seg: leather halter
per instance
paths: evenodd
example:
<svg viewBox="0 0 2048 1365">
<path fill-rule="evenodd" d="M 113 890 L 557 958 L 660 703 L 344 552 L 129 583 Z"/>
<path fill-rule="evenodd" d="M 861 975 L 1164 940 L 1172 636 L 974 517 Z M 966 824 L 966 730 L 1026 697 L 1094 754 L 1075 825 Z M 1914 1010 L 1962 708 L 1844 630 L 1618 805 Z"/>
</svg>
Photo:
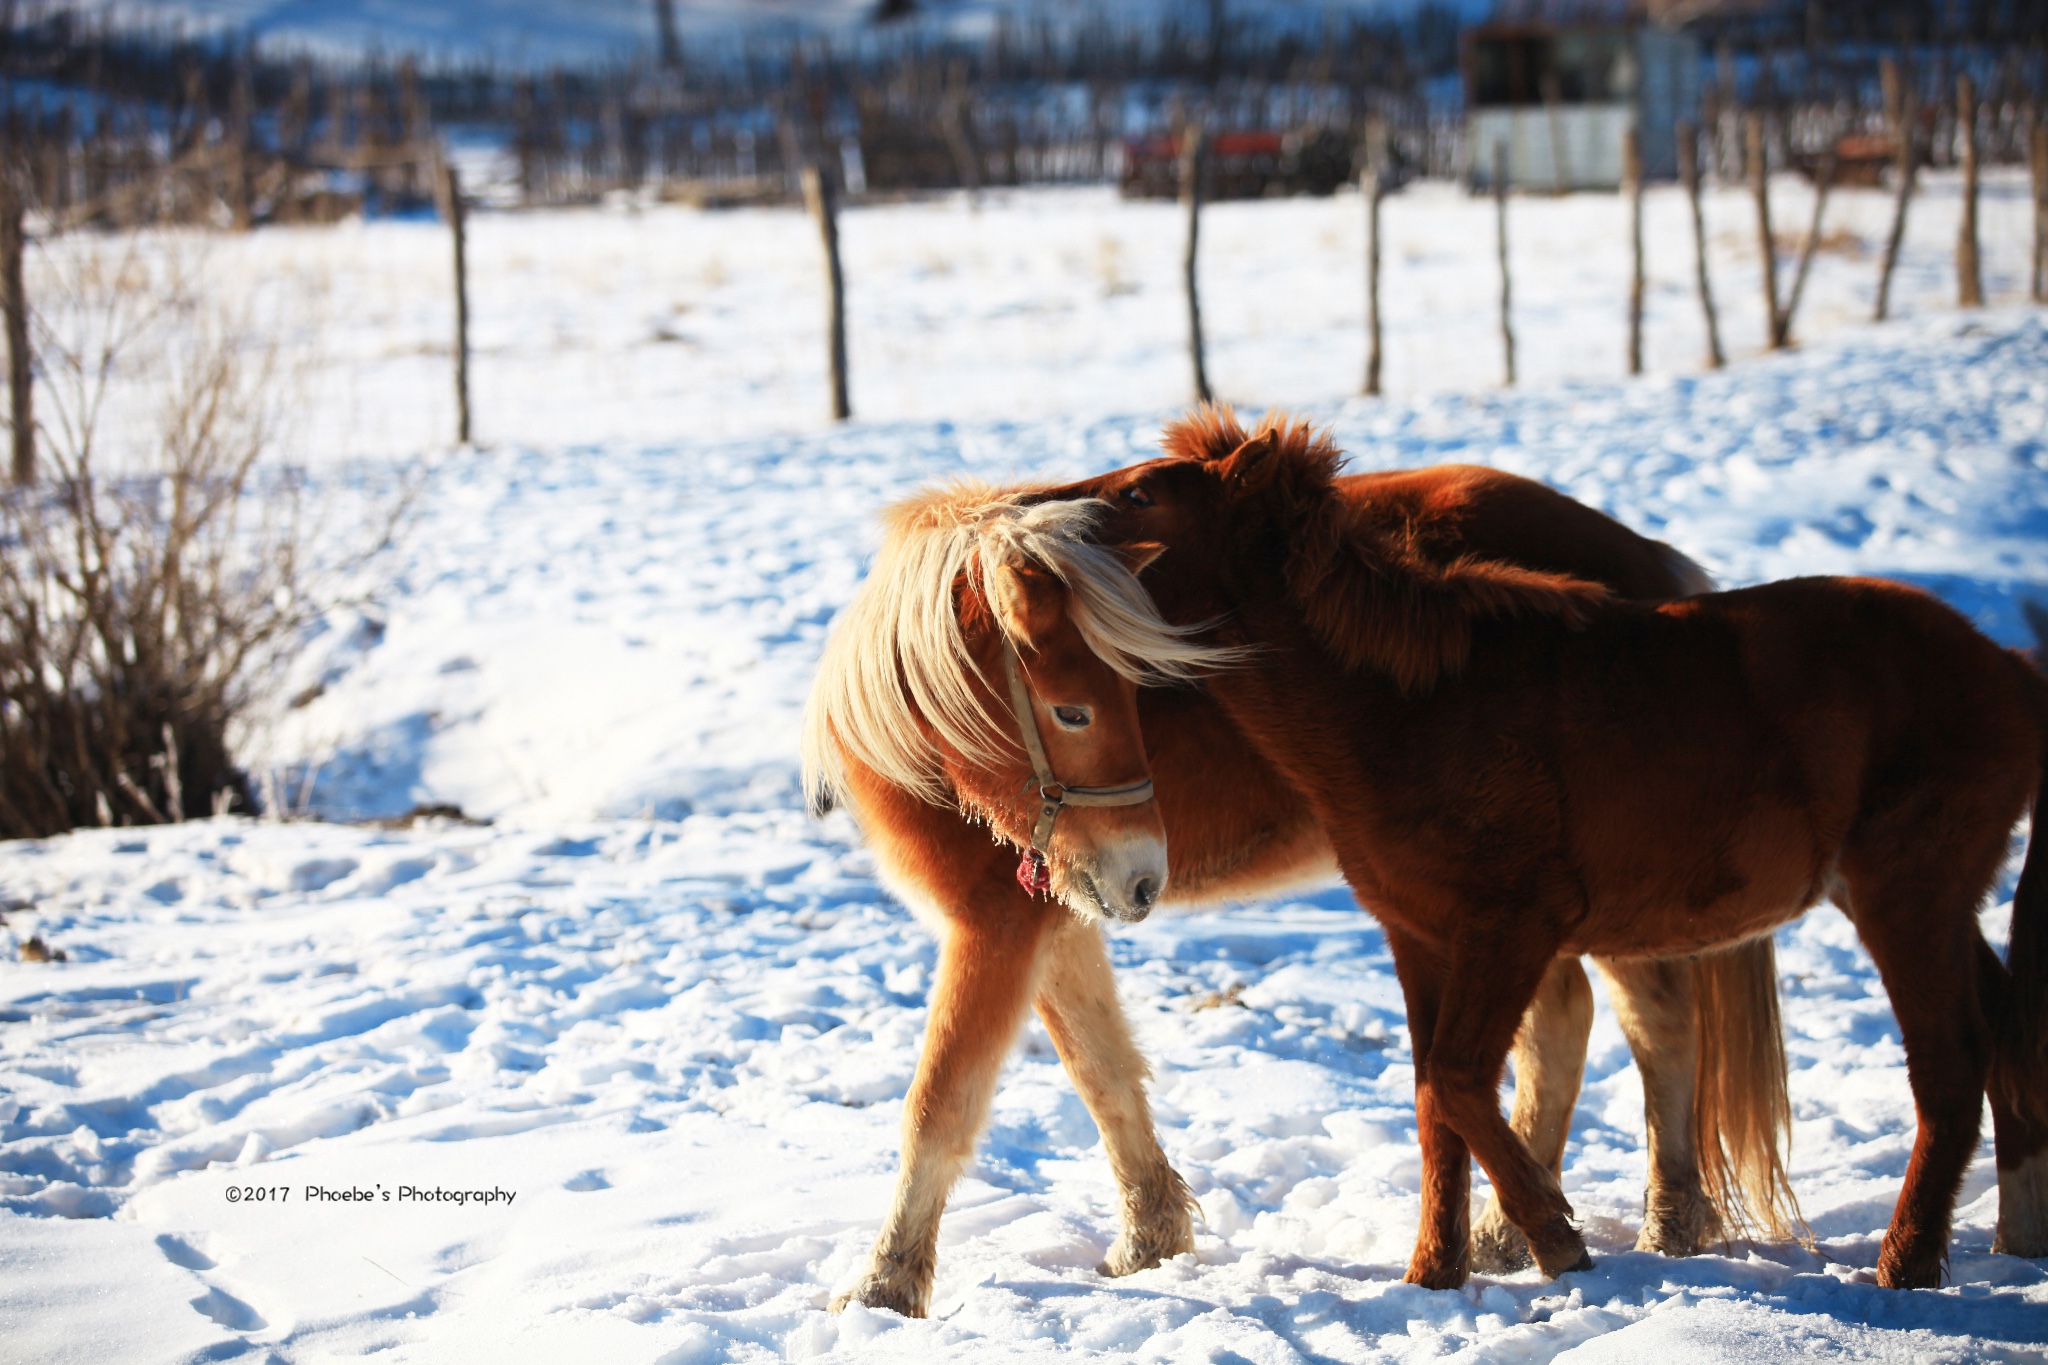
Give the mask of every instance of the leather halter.
<svg viewBox="0 0 2048 1365">
<path fill-rule="evenodd" d="M 1015 645 L 1007 641 L 1002 655 L 1012 712 L 1033 770 L 1040 806 L 1029 846 L 1018 863 L 1017 878 L 1027 892 L 1039 893 L 1051 890 L 1047 851 L 1057 818 L 1064 806 L 1107 807 L 1138 805 L 1154 798 L 1154 784 L 1150 778 L 1115 786 L 1076 786 L 1061 783 L 1055 775 L 1041 737 Z"/>
</svg>

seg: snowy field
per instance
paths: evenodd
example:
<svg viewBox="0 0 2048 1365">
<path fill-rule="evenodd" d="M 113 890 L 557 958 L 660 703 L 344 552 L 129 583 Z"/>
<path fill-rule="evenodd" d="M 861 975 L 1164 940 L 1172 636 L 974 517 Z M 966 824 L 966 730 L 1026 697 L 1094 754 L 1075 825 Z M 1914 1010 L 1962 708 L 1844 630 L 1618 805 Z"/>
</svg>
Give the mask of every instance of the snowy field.
<svg viewBox="0 0 2048 1365">
<path fill-rule="evenodd" d="M 611 210 L 477 214 L 469 240 L 474 433 L 484 445 L 547 449 L 644 447 L 821 429 L 826 414 L 821 263 L 814 225 L 792 209 L 702 211 L 622 202 Z M 864 423 L 991 423 L 1154 414 L 1188 401 L 1180 210 L 1089 189 L 985 195 L 978 212 L 964 197 L 848 210 L 841 217 L 854 414 Z M 326 229 L 279 229 L 211 248 L 225 289 L 253 289 L 292 320 L 286 331 L 308 411 L 291 453 L 304 460 L 438 451 L 455 435 L 449 234 L 433 222 L 377 222 Z M 1250 406 L 1323 404 L 1358 390 L 1364 371 L 1364 210 L 1355 192 L 1326 199 L 1216 204 L 1204 212 L 1200 263 L 1209 375 L 1219 397 Z M 1492 205 L 1431 181 L 1385 201 L 1385 392 L 1399 398 L 1490 389 L 1502 378 Z M 1513 199 L 1510 225 L 1519 375 L 1526 387 L 1616 380 L 1625 374 L 1628 273 L 1626 207 L 1611 193 Z M 1877 189 L 1836 191 L 1795 330 L 1811 343 L 1866 323 L 1892 203 Z M 1668 185 L 1646 195 L 1648 299 L 1644 364 L 1654 376 L 1695 375 L 1705 354 L 1687 206 Z M 1708 194 L 1710 253 L 1724 344 L 1732 361 L 1762 352 L 1765 327 L 1753 202 L 1742 188 Z M 1946 312 L 1953 304 L 1958 180 L 1931 172 L 1914 204 L 1892 304 L 1898 318 Z M 1988 176 L 1980 212 L 1989 299 L 2021 301 L 2032 217 L 2025 176 L 2002 169 Z M 1805 182 L 1782 175 L 1772 187 L 1782 295 L 1812 206 Z M 479 148 L 464 183 L 509 190 L 504 162 Z"/>
<path fill-rule="evenodd" d="M 445 236 L 430 224 L 388 223 L 215 242 L 206 268 L 268 301 L 306 300 L 292 346 L 305 409 L 288 442 L 342 521 L 416 481 L 414 508 L 366 603 L 331 615 L 260 717 L 246 750 L 287 805 L 354 820 L 445 801 L 493 824 L 215 821 L 0 845 L 7 928 L 66 950 L 66 964 L 0 963 L 0 1359 L 32 1361 L 713 1361 L 1068 1358 L 1167 1361 L 2041 1360 L 2048 1345 L 2048 1274 L 1987 1250 L 1997 1209 L 1988 1140 L 1960 1200 L 1950 1288 L 1891 1294 L 1870 1276 L 1914 1125 L 1896 1025 L 1844 918 L 1821 910 L 1779 936 L 1795 1110 L 1793 1178 L 1817 1242 L 1672 1261 L 1631 1252 L 1644 1172 L 1640 1087 L 1617 1027 L 1602 1010 L 1565 1178 L 1599 1264 L 1551 1283 L 1529 1272 L 1439 1294 L 1399 1285 L 1418 1209 L 1408 1040 L 1382 936 L 1343 892 L 1171 916 L 1112 935 L 1126 1002 L 1151 1058 L 1162 1139 L 1202 1202 L 1198 1253 L 1118 1282 L 1093 1272 L 1115 1232 L 1114 1192 L 1094 1129 L 1035 1024 L 1006 1076 L 990 1131 L 946 1218 L 931 1320 L 822 1307 L 856 1273 L 885 1209 L 935 949 L 877 881 L 844 816 L 812 823 L 796 801 L 795 724 L 821 639 L 872 553 L 876 508 L 934 478 L 1073 477 L 1145 456 L 1185 391 L 1171 209 L 1067 192 L 858 210 L 845 219 L 858 423 L 824 425 L 813 238 L 796 214 L 657 211 L 478 217 L 474 241 L 479 450 L 447 450 Z M 2048 315 L 2018 303 L 2025 222 L 2018 183 L 1998 181 L 1985 211 L 1991 311 L 1949 310 L 1953 186 L 1936 177 L 1909 239 L 1895 324 L 1864 326 L 1882 198 L 1844 193 L 1790 355 L 1755 357 L 1762 312 L 1740 198 L 1715 198 L 1715 261 L 1733 367 L 1703 375 L 1678 198 L 1652 196 L 1651 377 L 1621 383 L 1622 215 L 1612 196 L 1515 201 L 1523 390 L 1495 389 L 1488 206 L 1428 187 L 1389 204 L 1389 400 L 1349 400 L 1360 363 L 1357 198 L 1217 207 L 1204 236 L 1213 371 L 1226 398 L 1297 407 L 1333 424 L 1361 468 L 1475 460 L 1539 477 L 1683 548 L 1731 584 L 1809 572 L 1883 572 L 1932 586 L 2008 643 L 2026 642 L 2018 601 L 2048 594 Z M 1800 189 L 1781 183 L 1784 223 L 1803 220 Z"/>
</svg>

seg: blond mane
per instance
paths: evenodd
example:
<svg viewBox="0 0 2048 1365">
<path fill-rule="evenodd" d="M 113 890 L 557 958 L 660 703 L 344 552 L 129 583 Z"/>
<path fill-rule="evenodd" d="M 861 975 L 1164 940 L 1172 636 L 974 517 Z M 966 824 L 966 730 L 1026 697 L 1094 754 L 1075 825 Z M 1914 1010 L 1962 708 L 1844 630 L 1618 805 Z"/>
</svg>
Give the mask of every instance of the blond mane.
<svg viewBox="0 0 2048 1365">
<path fill-rule="evenodd" d="M 842 613 L 826 645 L 806 710 L 802 747 L 805 791 L 816 810 L 843 793 L 846 762 L 856 761 L 889 783 L 937 804 L 951 799 L 934 740 L 976 765 L 992 765 L 1022 754 L 1010 716 L 990 716 L 974 684 L 986 680 L 970 653 L 954 585 L 993 603 L 999 566 L 1037 564 L 1068 588 L 1070 616 L 1091 650 L 1117 673 L 1136 682 L 1181 681 L 1235 658 L 1233 651 L 1200 645 L 1190 638 L 1196 629 L 1167 624 L 1120 554 L 1089 539 L 1106 506 L 1096 500 L 1025 503 L 1023 491 L 1004 492 L 977 482 L 960 482 L 917 495 L 884 513 L 885 539 L 866 580 Z"/>
</svg>

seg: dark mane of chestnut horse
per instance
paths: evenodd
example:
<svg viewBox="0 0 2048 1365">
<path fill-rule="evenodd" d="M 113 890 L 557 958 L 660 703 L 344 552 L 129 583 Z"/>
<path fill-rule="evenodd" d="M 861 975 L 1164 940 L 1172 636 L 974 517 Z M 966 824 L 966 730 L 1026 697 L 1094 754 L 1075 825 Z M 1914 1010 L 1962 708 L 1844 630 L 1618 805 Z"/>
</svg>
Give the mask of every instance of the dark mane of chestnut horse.
<svg viewBox="0 0 2048 1365">
<path fill-rule="evenodd" d="M 1668 547 L 1644 539 L 1566 497 L 1501 472 L 1470 465 L 1341 477 L 1342 452 L 1307 422 L 1270 417 L 1248 433 L 1229 408 L 1208 407 L 1166 428 L 1165 457 L 1209 464 L 1233 460 L 1243 467 L 1244 491 L 1261 494 L 1239 504 L 1249 512 L 1236 533 L 1279 542 L 1289 596 L 1302 606 L 1307 623 L 1346 666 L 1384 670 L 1405 691 L 1420 691 L 1461 668 L 1469 654 L 1474 620 L 1489 617 L 1551 617 L 1576 625 L 1588 609 L 1618 596 L 1654 599 L 1709 587 L 1703 572 Z M 1487 519 L 1487 492 L 1509 482 L 1521 486 L 1512 517 Z M 1589 561 L 1612 567 L 1601 583 L 1582 577 Z M 1369 498 L 1344 495 L 1356 484 L 1374 484 Z M 1257 460 L 1245 459 L 1248 441 L 1261 448 Z M 1457 548 L 1485 544 L 1487 557 Z"/>
</svg>

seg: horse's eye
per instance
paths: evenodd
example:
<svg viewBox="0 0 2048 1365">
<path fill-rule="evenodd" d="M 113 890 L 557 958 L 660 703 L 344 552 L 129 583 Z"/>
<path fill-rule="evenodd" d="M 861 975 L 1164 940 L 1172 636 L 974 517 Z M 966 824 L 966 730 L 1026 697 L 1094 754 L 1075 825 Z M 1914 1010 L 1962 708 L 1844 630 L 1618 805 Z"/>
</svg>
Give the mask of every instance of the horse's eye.
<svg viewBox="0 0 2048 1365">
<path fill-rule="evenodd" d="M 1059 705 L 1051 708 L 1056 721 L 1064 728 L 1072 730 L 1085 729 L 1091 722 L 1091 715 L 1087 708 Z"/>
<path fill-rule="evenodd" d="M 1144 490 L 1141 485 L 1131 485 L 1122 490 L 1120 496 L 1126 504 L 1136 507 L 1149 507 L 1154 505 L 1154 501 Z"/>
</svg>

